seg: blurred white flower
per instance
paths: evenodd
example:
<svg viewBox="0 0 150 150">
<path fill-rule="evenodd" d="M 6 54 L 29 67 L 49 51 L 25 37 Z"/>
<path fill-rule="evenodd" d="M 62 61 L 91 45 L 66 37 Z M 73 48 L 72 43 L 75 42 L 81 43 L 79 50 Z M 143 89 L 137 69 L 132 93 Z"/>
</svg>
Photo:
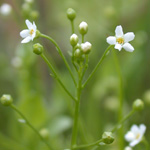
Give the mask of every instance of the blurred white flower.
<svg viewBox="0 0 150 150">
<path fill-rule="evenodd" d="M 13 67 L 17 68 L 21 67 L 22 63 L 22 59 L 21 58 L 16 56 L 17 57 L 14 57 L 11 61 L 11 63 Z"/>
<path fill-rule="evenodd" d="M 125 136 L 126 141 L 128 141 L 130 146 L 133 147 L 139 143 L 141 141 L 144 134 L 146 130 L 146 126 L 143 124 L 142 123 L 139 127 L 136 125 L 134 125 L 132 126 L 130 132 L 129 130 Z"/>
<path fill-rule="evenodd" d="M 20 42 L 23 43 L 27 43 L 31 41 L 32 40 L 33 42 L 33 40 L 36 36 L 36 32 L 37 28 L 34 22 L 33 21 L 33 25 L 29 20 L 26 20 L 25 22 L 28 28 L 29 29 L 26 29 L 20 32 L 20 36 L 25 39 Z"/>
<path fill-rule="evenodd" d="M 79 32 L 83 35 L 87 33 L 88 29 L 88 24 L 86 22 L 82 21 L 79 25 Z"/>
<path fill-rule="evenodd" d="M 116 27 L 115 32 L 116 35 L 114 36 L 110 36 L 105 40 L 107 40 L 107 44 L 108 43 L 111 45 L 115 45 L 115 46 L 114 48 L 119 50 L 120 52 L 123 47 L 126 51 L 132 52 L 134 51 L 134 47 L 129 43 L 127 43 L 133 40 L 135 36 L 133 32 L 129 32 L 125 34 L 123 32 L 122 26 L 120 25 Z"/>
<path fill-rule="evenodd" d="M 5 16 L 7 16 L 11 13 L 12 9 L 11 5 L 10 5 L 6 3 L 5 3 L 1 5 L 0 9 L 0 13 Z"/>
<path fill-rule="evenodd" d="M 127 147 L 126 146 L 124 150 L 132 150 L 132 148 L 128 146 Z"/>
</svg>

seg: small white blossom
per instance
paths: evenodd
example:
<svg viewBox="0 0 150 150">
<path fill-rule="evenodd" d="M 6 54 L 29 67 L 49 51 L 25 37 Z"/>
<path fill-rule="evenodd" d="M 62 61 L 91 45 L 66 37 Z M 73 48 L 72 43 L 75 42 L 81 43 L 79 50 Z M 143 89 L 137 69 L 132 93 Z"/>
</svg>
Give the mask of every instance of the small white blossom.
<svg viewBox="0 0 150 150">
<path fill-rule="evenodd" d="M 146 130 L 146 126 L 143 124 L 142 124 L 138 127 L 137 125 L 133 125 L 130 130 L 130 132 L 129 130 L 125 136 L 126 141 L 128 141 L 130 146 L 133 147 L 139 143 L 141 141 L 144 134 Z"/>
<path fill-rule="evenodd" d="M 126 146 L 124 150 L 132 150 L 132 148 L 128 146 L 127 147 Z"/>
<path fill-rule="evenodd" d="M 123 32 L 122 26 L 120 25 L 116 27 L 115 32 L 116 35 L 114 36 L 110 36 L 105 40 L 107 40 L 107 44 L 108 43 L 111 45 L 115 45 L 115 46 L 114 48 L 119 50 L 120 52 L 123 47 L 126 51 L 132 52 L 134 51 L 134 47 L 129 43 L 127 43 L 133 40 L 135 36 L 133 32 L 129 32 L 125 34 Z"/>
<path fill-rule="evenodd" d="M 0 13 L 5 16 L 9 15 L 11 13 L 12 9 L 11 5 L 10 5 L 6 3 L 5 3 L 1 5 L 0 9 Z"/>
<path fill-rule="evenodd" d="M 33 25 L 29 20 L 26 20 L 25 22 L 28 28 L 29 29 L 26 29 L 20 32 L 20 36 L 25 39 L 20 42 L 22 43 L 27 43 L 32 40 L 33 42 L 33 40 L 36 36 L 36 32 L 37 28 L 34 22 L 33 21 Z"/>
<path fill-rule="evenodd" d="M 92 45 L 90 42 L 84 42 L 86 43 L 82 43 L 81 46 L 81 50 L 85 53 L 89 53 L 91 51 Z"/>
<path fill-rule="evenodd" d="M 70 42 L 72 46 L 73 46 L 77 45 L 78 41 L 79 40 L 77 35 L 76 34 L 72 34 L 70 38 Z"/>
</svg>

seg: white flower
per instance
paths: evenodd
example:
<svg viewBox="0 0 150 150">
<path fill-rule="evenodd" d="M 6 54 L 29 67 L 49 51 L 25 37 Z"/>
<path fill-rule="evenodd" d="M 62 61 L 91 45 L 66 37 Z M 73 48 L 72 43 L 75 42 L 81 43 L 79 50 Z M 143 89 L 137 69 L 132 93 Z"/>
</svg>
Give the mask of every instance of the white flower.
<svg viewBox="0 0 150 150">
<path fill-rule="evenodd" d="M 86 54 L 90 52 L 92 47 L 92 44 L 90 42 L 86 42 L 81 44 L 81 50 L 84 51 L 82 52 Z"/>
<path fill-rule="evenodd" d="M 126 146 L 124 150 L 132 150 L 132 148 L 128 146 L 127 147 Z"/>
<path fill-rule="evenodd" d="M 34 37 L 35 39 L 36 33 L 37 28 L 34 22 L 33 21 L 33 25 L 29 20 L 26 20 L 25 22 L 28 28 L 29 29 L 26 29 L 20 32 L 20 36 L 25 39 L 20 42 L 23 43 L 27 43 L 32 40 L 33 42 Z"/>
<path fill-rule="evenodd" d="M 129 130 L 125 136 L 126 141 L 130 142 L 129 146 L 130 145 L 132 147 L 133 147 L 141 141 L 144 134 L 146 130 L 146 126 L 143 124 L 142 123 L 139 127 L 136 125 L 134 125 L 132 126 L 130 132 Z"/>
<path fill-rule="evenodd" d="M 115 46 L 114 48 L 119 50 L 120 52 L 123 47 L 126 51 L 132 52 L 134 51 L 134 47 L 129 43 L 127 43 L 133 40 L 135 36 L 133 32 L 129 32 L 125 34 L 123 32 L 122 26 L 120 25 L 116 27 L 115 32 L 116 35 L 114 36 L 109 36 L 107 39 L 107 43 L 109 43 L 111 45 L 115 45 Z"/>
<path fill-rule="evenodd" d="M 1 5 L 3 6 L 0 7 L 0 13 L 5 16 L 9 15 L 11 13 L 12 9 L 12 8 L 9 4 L 5 3 Z"/>
</svg>

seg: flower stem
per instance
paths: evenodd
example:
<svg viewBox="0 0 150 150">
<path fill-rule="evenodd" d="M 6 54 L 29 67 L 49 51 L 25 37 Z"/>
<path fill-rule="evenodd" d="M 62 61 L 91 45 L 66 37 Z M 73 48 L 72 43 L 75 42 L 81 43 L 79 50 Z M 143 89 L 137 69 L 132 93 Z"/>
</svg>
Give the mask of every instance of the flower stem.
<svg viewBox="0 0 150 150">
<path fill-rule="evenodd" d="M 119 62 L 119 61 L 116 54 L 114 48 L 113 51 L 113 56 L 115 63 L 116 68 L 118 76 L 119 76 L 119 104 L 118 117 L 118 121 L 122 120 L 123 114 L 123 81 L 120 67 Z M 120 143 L 119 141 L 120 145 L 120 150 L 123 150 L 124 146 L 123 133 L 123 128 L 121 127 L 119 131 L 119 137 Z"/>
<path fill-rule="evenodd" d="M 125 121 L 135 113 L 135 110 L 131 110 L 127 115 L 122 118 L 122 120 L 120 120 L 117 124 L 111 131 L 113 133 L 120 128 Z"/>
<path fill-rule="evenodd" d="M 59 54 L 62 58 L 71 76 L 75 85 L 77 85 L 74 77 L 69 65 L 67 61 L 60 48 L 56 42 L 55 40 L 54 40 L 50 37 L 44 34 L 40 34 L 40 36 L 49 40 L 56 46 L 56 50 L 57 49 Z"/>
<path fill-rule="evenodd" d="M 112 46 L 111 44 L 105 51 L 102 56 L 101 58 L 91 73 L 88 78 L 83 85 L 82 88 L 84 88 L 88 82 L 92 77 L 97 70 L 100 65 L 103 61 L 106 56 L 108 51 L 109 51 Z"/>
<path fill-rule="evenodd" d="M 81 94 L 82 88 L 82 67 L 81 65 L 78 71 L 78 83 L 77 90 L 77 94 L 76 98 L 77 96 L 77 101 L 75 101 L 75 106 L 74 121 L 72 133 L 71 148 L 76 145 L 77 134 L 78 128 L 79 115 L 80 101 Z"/>
<path fill-rule="evenodd" d="M 60 84 L 69 96 L 75 101 L 76 101 L 76 100 L 68 90 L 64 85 L 58 76 L 54 69 L 52 65 L 43 53 L 42 52 L 41 56 L 45 62 L 46 62 L 53 73 L 55 78 L 56 78 L 56 79 Z"/>
<path fill-rule="evenodd" d="M 53 150 L 52 149 L 48 142 L 40 135 L 39 131 L 35 128 L 34 127 L 27 119 L 22 113 L 15 105 L 11 104 L 10 107 L 14 110 L 24 119 L 26 124 L 37 134 L 40 138 L 47 146 L 49 150 Z"/>
<path fill-rule="evenodd" d="M 71 22 L 72 34 L 75 33 L 74 28 L 74 21 L 72 19 Z"/>
</svg>

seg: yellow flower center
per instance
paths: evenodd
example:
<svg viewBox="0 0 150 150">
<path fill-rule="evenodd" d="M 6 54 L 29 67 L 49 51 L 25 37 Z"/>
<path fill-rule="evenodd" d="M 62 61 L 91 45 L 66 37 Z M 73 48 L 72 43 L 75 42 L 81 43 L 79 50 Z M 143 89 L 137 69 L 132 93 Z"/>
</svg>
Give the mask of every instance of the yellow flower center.
<svg viewBox="0 0 150 150">
<path fill-rule="evenodd" d="M 139 139 L 140 135 L 139 132 L 136 136 L 136 139 Z"/>
<path fill-rule="evenodd" d="M 30 35 L 31 35 L 35 32 L 34 31 L 32 28 L 30 31 Z"/>
<path fill-rule="evenodd" d="M 124 38 L 120 37 L 119 38 L 118 37 L 116 41 L 118 42 L 116 43 L 123 44 L 124 44 Z"/>
</svg>

